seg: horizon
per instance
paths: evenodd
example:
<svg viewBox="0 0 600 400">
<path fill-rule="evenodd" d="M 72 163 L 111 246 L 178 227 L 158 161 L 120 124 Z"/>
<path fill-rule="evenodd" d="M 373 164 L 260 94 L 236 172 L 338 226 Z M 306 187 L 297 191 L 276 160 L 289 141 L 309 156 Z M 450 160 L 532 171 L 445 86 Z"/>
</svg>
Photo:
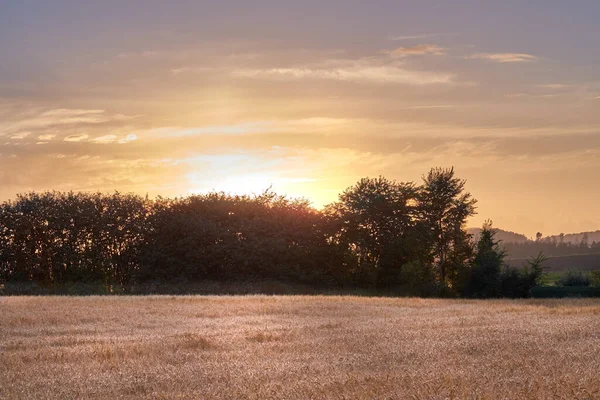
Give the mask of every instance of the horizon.
<svg viewBox="0 0 600 400">
<path fill-rule="evenodd" d="M 468 222 L 472 228 L 491 218 L 495 227 L 533 237 L 538 230 L 546 236 L 600 230 L 600 185 L 596 185 L 600 164 L 600 53 L 594 51 L 599 33 L 600 2 L 580 1 L 576 7 L 560 1 L 502 2 L 459 1 L 451 4 L 432 1 L 341 1 L 289 3 L 270 1 L 183 2 L 167 5 L 159 1 L 116 1 L 82 4 L 61 0 L 49 4 L 38 0 L 0 6 L 0 178 L 0 201 L 31 190 L 126 192 L 173 197 L 214 190 L 245 194 L 258 193 L 270 187 L 279 194 L 309 199 L 317 209 L 336 200 L 338 194 L 361 178 L 381 175 L 393 180 L 420 183 L 421 176 L 432 166 L 454 167 L 458 177 L 468 180 L 466 188 L 478 201 L 478 214 Z"/>
</svg>

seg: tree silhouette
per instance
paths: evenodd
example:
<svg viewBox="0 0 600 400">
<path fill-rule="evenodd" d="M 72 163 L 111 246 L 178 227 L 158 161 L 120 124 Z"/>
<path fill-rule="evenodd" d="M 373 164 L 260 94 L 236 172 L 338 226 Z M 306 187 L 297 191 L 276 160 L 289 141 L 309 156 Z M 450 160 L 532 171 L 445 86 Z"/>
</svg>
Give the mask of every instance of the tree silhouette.
<svg viewBox="0 0 600 400">
<path fill-rule="evenodd" d="M 502 266 L 504 254 L 495 240 L 491 226 L 485 226 L 476 247 L 465 229 L 466 219 L 475 213 L 475 201 L 465 189 L 465 181 L 455 177 L 453 169 L 433 168 L 423 179 L 422 185 L 389 180 L 383 177 L 362 179 L 341 194 L 338 200 L 321 211 L 314 209 L 307 200 L 286 198 L 269 191 L 251 196 L 210 193 L 174 199 L 150 199 L 131 194 L 73 193 L 48 192 L 23 194 L 0 205 L 0 287 L 16 293 L 24 287 L 25 293 L 155 293 L 174 287 L 181 291 L 205 282 L 235 283 L 251 287 L 254 283 L 275 282 L 317 288 L 367 288 L 403 295 L 527 296 L 539 279 L 543 259 L 522 270 Z M 600 250 L 598 243 L 561 244 L 541 240 L 518 245 L 515 249 L 531 251 L 527 246 L 553 251 L 557 249 L 584 252 Z"/>
<path fill-rule="evenodd" d="M 326 207 L 326 214 L 336 222 L 335 238 L 357 256 L 357 269 L 363 280 L 367 281 L 371 286 L 383 281 L 393 279 L 394 271 L 398 272 L 402 264 L 408 261 L 405 254 L 402 254 L 403 240 L 414 226 L 416 214 L 415 201 L 417 191 L 413 183 L 398 183 L 379 176 L 379 178 L 364 178 L 341 194 L 338 201 Z"/>
<path fill-rule="evenodd" d="M 479 297 L 498 297 L 501 292 L 501 272 L 504 265 L 505 252 L 500 248 L 499 243 L 495 238 L 496 231 L 493 229 L 491 221 L 487 221 L 484 225 L 477 245 L 469 291 L 472 296 Z"/>
<path fill-rule="evenodd" d="M 426 226 L 428 238 L 431 242 L 434 259 L 438 269 L 442 285 L 452 284 L 452 280 L 447 279 L 449 274 L 454 279 L 458 274 L 458 270 L 470 256 L 472 248 L 465 227 L 466 222 L 469 217 L 475 214 L 475 207 L 476 201 L 465 189 L 466 181 L 455 177 L 454 169 L 432 168 L 427 175 L 423 177 L 423 184 L 418 193 L 418 207 L 421 218 Z"/>
</svg>

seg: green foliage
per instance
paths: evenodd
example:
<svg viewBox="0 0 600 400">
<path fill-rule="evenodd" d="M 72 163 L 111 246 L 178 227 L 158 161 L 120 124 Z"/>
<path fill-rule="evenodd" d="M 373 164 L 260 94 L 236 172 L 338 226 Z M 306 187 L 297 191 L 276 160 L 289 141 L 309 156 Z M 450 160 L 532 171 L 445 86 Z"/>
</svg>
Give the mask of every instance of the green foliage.
<svg viewBox="0 0 600 400">
<path fill-rule="evenodd" d="M 138 275 L 141 281 L 156 279 L 166 281 L 177 279 L 188 281 L 215 280 L 261 280 L 266 279 L 286 281 L 330 283 L 342 279 L 342 272 L 333 262 L 340 258 L 335 257 L 336 247 L 326 241 L 325 232 L 326 222 L 322 214 L 313 209 L 303 200 L 290 200 L 266 191 L 261 196 L 234 196 L 221 193 L 213 193 L 172 200 L 161 200 L 156 203 L 150 217 L 151 230 L 143 250 L 143 262 Z"/>
<path fill-rule="evenodd" d="M 424 226 L 425 238 L 430 246 L 432 260 L 438 268 L 440 283 L 445 287 L 455 288 L 460 276 L 464 273 L 463 268 L 467 265 L 472 255 L 472 247 L 470 243 L 470 235 L 466 233 L 465 225 L 468 218 L 475 214 L 475 207 L 476 201 L 465 189 L 466 181 L 455 177 L 454 169 L 434 168 L 423 178 L 423 184 L 419 189 L 417 197 L 419 214 L 421 222 Z"/>
<path fill-rule="evenodd" d="M 425 297 L 436 296 L 440 294 L 442 289 L 439 283 L 436 279 L 436 274 L 433 265 L 429 264 L 423 265 L 416 261 L 413 261 L 402 266 L 398 278 L 398 283 L 395 293 L 408 296 L 418 296 Z"/>
<path fill-rule="evenodd" d="M 479 240 L 477 244 L 470 282 L 467 290 L 470 295 L 476 297 L 497 297 L 501 294 L 502 288 L 502 283 L 501 274 L 504 263 L 505 254 L 500 248 L 497 241 L 493 238 L 496 232 L 492 227 L 490 222 L 486 222 L 481 232 Z M 507 279 L 514 280 L 513 271 L 504 271 Z"/>
<path fill-rule="evenodd" d="M 572 287 L 586 287 L 591 285 L 592 281 L 589 276 L 580 271 L 571 270 L 565 272 L 561 277 L 558 282 L 559 286 Z"/>
<path fill-rule="evenodd" d="M 590 273 L 590 277 L 591 285 L 595 287 L 600 287 L 600 270 L 596 271 L 591 271 Z"/>
<path fill-rule="evenodd" d="M 411 236 L 414 232 L 416 211 L 414 203 L 416 195 L 416 187 L 411 183 L 397 183 L 380 177 L 374 179 L 364 178 L 341 194 L 338 201 L 328 206 L 325 211 L 330 223 L 332 241 L 351 253 L 356 261 L 354 273 L 359 285 L 370 287 L 389 287 L 398 284 L 401 266 L 414 258 L 414 247 L 409 246 L 415 242 Z"/>
<path fill-rule="evenodd" d="M 496 232 L 492 227 L 491 222 L 486 222 L 482 229 L 478 243 L 471 273 L 471 278 L 465 291 L 466 295 L 480 298 L 501 297 L 519 298 L 524 297 L 530 297 L 532 288 L 540 284 L 543 274 L 543 266 L 545 258 L 541 253 L 536 257 L 529 260 L 526 268 L 518 269 L 505 264 L 506 254 L 494 237 Z"/>
<path fill-rule="evenodd" d="M 501 274 L 500 279 L 501 285 L 500 296 L 512 298 L 527 298 L 532 296 L 532 289 L 540 285 L 544 276 L 544 263 L 547 259 L 540 252 L 536 257 L 532 257 L 524 268 L 520 269 L 505 265 Z"/>
<path fill-rule="evenodd" d="M 431 169 L 421 185 L 391 181 L 384 178 L 365 178 L 342 193 L 338 200 L 321 211 L 316 210 L 305 200 L 289 199 L 268 191 L 259 195 L 245 196 L 211 193 L 180 198 L 151 200 L 130 194 L 72 193 L 28 193 L 0 205 L 0 284 L 4 293 L 59 294 L 84 294 L 157 293 L 192 290 L 208 282 L 239 285 L 277 292 L 293 286 L 318 290 L 358 289 L 372 293 L 429 296 L 526 297 L 541 275 L 542 259 L 533 260 L 529 267 L 520 272 L 503 265 L 504 254 L 499 248 L 490 225 L 485 228 L 475 249 L 465 229 L 465 220 L 475 212 L 475 201 L 465 189 L 465 181 L 455 178 L 453 169 Z"/>
<path fill-rule="evenodd" d="M 0 280 L 22 281 L 35 281 L 42 286 L 51 287 L 77 282 L 102 282 L 107 286 L 130 285 L 135 267 L 139 264 L 139 250 L 146 234 L 147 200 L 138 196 L 115 193 L 111 195 L 95 194 L 46 192 L 41 194 L 33 193 L 18 196 L 15 202 L 5 202 L 0 207 Z"/>
<path fill-rule="evenodd" d="M 530 257 L 531 255 L 543 252 L 546 256 L 551 257 L 582 256 L 596 254 L 600 254 L 600 242 L 594 241 L 590 243 L 586 240 L 578 242 L 565 241 L 560 235 L 557 239 L 556 235 L 555 237 L 547 238 L 537 241 L 522 241 L 518 242 L 506 241 L 503 246 L 511 258 L 517 259 Z"/>
<path fill-rule="evenodd" d="M 600 298 L 600 287 L 570 286 L 537 286 L 531 289 L 531 297 L 536 298 L 553 298 L 576 297 L 589 297 Z"/>
</svg>

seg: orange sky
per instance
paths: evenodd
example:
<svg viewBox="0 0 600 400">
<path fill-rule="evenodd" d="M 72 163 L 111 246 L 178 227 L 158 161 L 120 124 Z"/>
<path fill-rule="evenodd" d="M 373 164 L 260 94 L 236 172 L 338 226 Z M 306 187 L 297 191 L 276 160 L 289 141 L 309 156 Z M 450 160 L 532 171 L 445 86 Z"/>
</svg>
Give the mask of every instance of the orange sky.
<svg viewBox="0 0 600 400">
<path fill-rule="evenodd" d="M 0 198 L 7 199 L 27 190 L 117 190 L 172 196 L 204 191 L 259 192 L 270 186 L 280 193 L 310 198 L 317 207 L 335 200 L 338 193 L 362 177 L 382 175 L 395 180 L 416 181 L 432 166 L 453 166 L 479 201 L 479 215 L 470 222 L 477 226 L 490 217 L 498 227 L 531 235 L 600 229 L 600 69 L 597 49 L 599 4 L 584 0 L 575 8 L 554 0 L 523 2 L 348 1 L 260 2 L 183 2 L 168 6 L 159 1 L 107 1 L 100 4 L 79 4 L 58 0 L 51 7 L 43 1 L 5 6 L 0 16 Z"/>
</svg>

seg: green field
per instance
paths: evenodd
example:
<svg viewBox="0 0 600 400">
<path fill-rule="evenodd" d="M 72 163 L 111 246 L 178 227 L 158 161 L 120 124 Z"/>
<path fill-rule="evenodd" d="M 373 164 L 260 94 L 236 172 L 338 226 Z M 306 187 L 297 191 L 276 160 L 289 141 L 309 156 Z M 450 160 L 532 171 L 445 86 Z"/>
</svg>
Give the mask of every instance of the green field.
<svg viewBox="0 0 600 400">
<path fill-rule="evenodd" d="M 543 277 L 542 276 L 541 284 L 545 286 L 556 286 L 558 282 L 562 276 L 566 271 L 556 271 L 554 272 L 549 272 L 545 273 Z"/>
</svg>

